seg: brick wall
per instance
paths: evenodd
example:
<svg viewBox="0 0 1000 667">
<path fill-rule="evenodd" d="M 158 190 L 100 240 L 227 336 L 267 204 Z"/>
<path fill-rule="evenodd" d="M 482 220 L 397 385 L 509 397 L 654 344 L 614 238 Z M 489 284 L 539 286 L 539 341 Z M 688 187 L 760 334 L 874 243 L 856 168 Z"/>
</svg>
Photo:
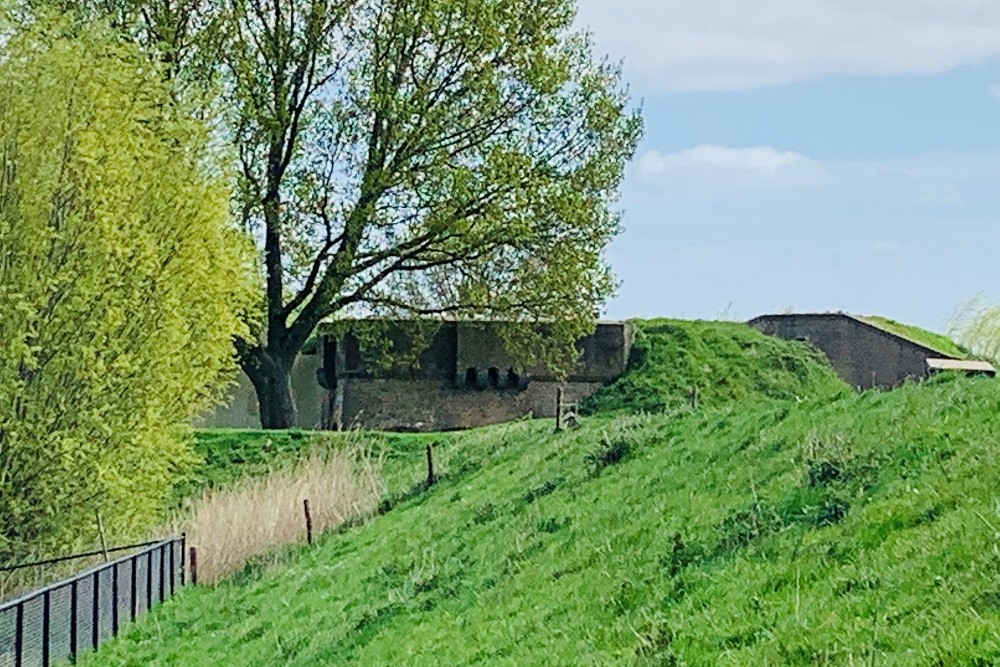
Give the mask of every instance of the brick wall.
<svg viewBox="0 0 1000 667">
<path fill-rule="evenodd" d="M 453 383 L 387 379 L 351 379 L 344 382 L 342 423 L 346 427 L 356 426 L 371 429 L 418 431 L 438 431 L 470 428 L 510 421 L 528 416 L 541 417 L 555 417 L 556 392 L 560 383 L 547 381 L 532 381 L 524 391 L 456 388 Z M 577 401 L 597 390 L 602 383 L 586 382 L 571 382 L 564 385 L 565 402 Z"/>
<path fill-rule="evenodd" d="M 320 333 L 322 343 L 318 354 L 301 354 L 292 371 L 293 392 L 298 412 L 296 427 L 308 429 L 339 425 L 392 430 L 453 430 L 504 422 L 528 416 L 554 417 L 556 389 L 560 386 L 545 368 L 518 369 L 503 346 L 498 329 L 503 323 L 487 322 L 464 323 L 446 322 L 436 329 L 415 364 L 381 368 L 365 358 L 355 337 Z M 601 323 L 595 333 L 578 341 L 582 361 L 564 385 L 566 402 L 576 401 L 595 392 L 602 384 L 618 377 L 626 369 L 634 335 L 631 325 L 624 323 Z M 232 389 L 230 401 L 198 422 L 201 427 L 259 428 L 259 413 L 255 394 L 248 378 L 240 372 L 238 384 Z M 412 352 L 411 333 L 406 322 L 383 322 L 381 333 L 402 355 Z M 321 369 L 334 392 L 323 390 L 316 378 Z M 465 382 L 468 369 L 475 369 L 475 382 L 470 386 Z"/>
</svg>

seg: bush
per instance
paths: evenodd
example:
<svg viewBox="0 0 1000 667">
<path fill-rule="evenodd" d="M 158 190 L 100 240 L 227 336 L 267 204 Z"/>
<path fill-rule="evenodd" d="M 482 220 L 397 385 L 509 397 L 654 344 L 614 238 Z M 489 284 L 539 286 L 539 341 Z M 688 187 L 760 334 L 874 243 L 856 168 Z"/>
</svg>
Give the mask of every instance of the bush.
<svg viewBox="0 0 1000 667">
<path fill-rule="evenodd" d="M 624 460 L 631 453 L 631 443 L 623 437 L 610 438 L 605 432 L 602 437 L 599 447 L 585 456 L 585 462 L 595 474 L 609 466 L 617 464 Z"/>
<path fill-rule="evenodd" d="M 229 227 L 226 187 L 207 151 L 206 131 L 182 110 L 149 62 L 98 31 L 83 31 L 72 37 L 60 36 L 60 26 L 26 32 L 0 46 L 0 368 L 0 562 L 96 541 L 95 510 L 100 510 L 111 541 L 126 539 L 146 530 L 168 500 L 172 480 L 193 460 L 186 423 L 217 401 L 234 367 L 232 340 L 244 329 L 237 312 L 248 272 L 237 233 Z"/>
</svg>

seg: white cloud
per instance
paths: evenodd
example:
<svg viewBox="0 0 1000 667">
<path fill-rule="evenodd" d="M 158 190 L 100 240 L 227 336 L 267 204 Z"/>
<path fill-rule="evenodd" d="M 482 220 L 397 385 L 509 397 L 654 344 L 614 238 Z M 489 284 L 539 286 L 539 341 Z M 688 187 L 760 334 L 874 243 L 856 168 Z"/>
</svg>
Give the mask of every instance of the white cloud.
<svg viewBox="0 0 1000 667">
<path fill-rule="evenodd" d="M 668 190 L 685 191 L 696 190 L 720 191 L 754 189 L 789 189 L 810 187 L 825 181 L 828 175 L 826 168 L 818 161 L 796 152 L 779 150 L 769 146 L 736 148 L 714 145 L 702 145 L 686 150 L 668 154 L 655 150 L 646 151 L 634 165 L 638 176 L 644 183 Z"/>
<path fill-rule="evenodd" d="M 1000 58 L 1000 0 L 738 0 L 580 0 L 579 25 L 592 28 L 600 50 L 625 59 L 628 76 L 643 88 L 669 91 L 739 89 L 809 80 L 831 75 L 935 73 Z"/>
</svg>

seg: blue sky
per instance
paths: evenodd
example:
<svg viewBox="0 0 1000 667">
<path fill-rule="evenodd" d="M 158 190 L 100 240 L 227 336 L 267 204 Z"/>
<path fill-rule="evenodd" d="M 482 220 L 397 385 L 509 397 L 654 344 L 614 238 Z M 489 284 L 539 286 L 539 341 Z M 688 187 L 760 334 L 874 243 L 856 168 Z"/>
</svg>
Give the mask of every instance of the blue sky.
<svg viewBox="0 0 1000 667">
<path fill-rule="evenodd" d="M 580 24 L 591 28 L 600 51 L 625 60 L 625 75 L 644 110 L 647 133 L 627 176 L 621 202 L 626 230 L 608 252 L 622 286 L 606 312 L 609 317 L 659 316 L 748 318 L 768 312 L 841 310 L 888 316 L 941 331 L 958 303 L 982 293 L 1000 299 L 1000 0 L 739 0 L 699 0 L 580 0 Z"/>
</svg>

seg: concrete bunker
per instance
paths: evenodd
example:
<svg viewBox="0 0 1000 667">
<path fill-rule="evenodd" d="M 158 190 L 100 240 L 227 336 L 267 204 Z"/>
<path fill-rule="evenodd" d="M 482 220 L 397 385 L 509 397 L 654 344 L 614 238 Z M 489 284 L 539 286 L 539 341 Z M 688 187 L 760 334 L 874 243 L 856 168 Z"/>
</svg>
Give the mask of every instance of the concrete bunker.
<svg viewBox="0 0 1000 667">
<path fill-rule="evenodd" d="M 995 374 L 993 367 L 987 363 L 958 358 L 954 355 L 884 328 L 866 318 L 839 312 L 837 313 L 765 315 L 751 320 L 748 324 L 763 333 L 785 339 L 807 342 L 823 352 L 838 375 L 853 387 L 860 389 L 880 388 L 889 389 L 897 387 L 910 380 L 918 380 L 943 370 L 983 374 Z"/>
</svg>

